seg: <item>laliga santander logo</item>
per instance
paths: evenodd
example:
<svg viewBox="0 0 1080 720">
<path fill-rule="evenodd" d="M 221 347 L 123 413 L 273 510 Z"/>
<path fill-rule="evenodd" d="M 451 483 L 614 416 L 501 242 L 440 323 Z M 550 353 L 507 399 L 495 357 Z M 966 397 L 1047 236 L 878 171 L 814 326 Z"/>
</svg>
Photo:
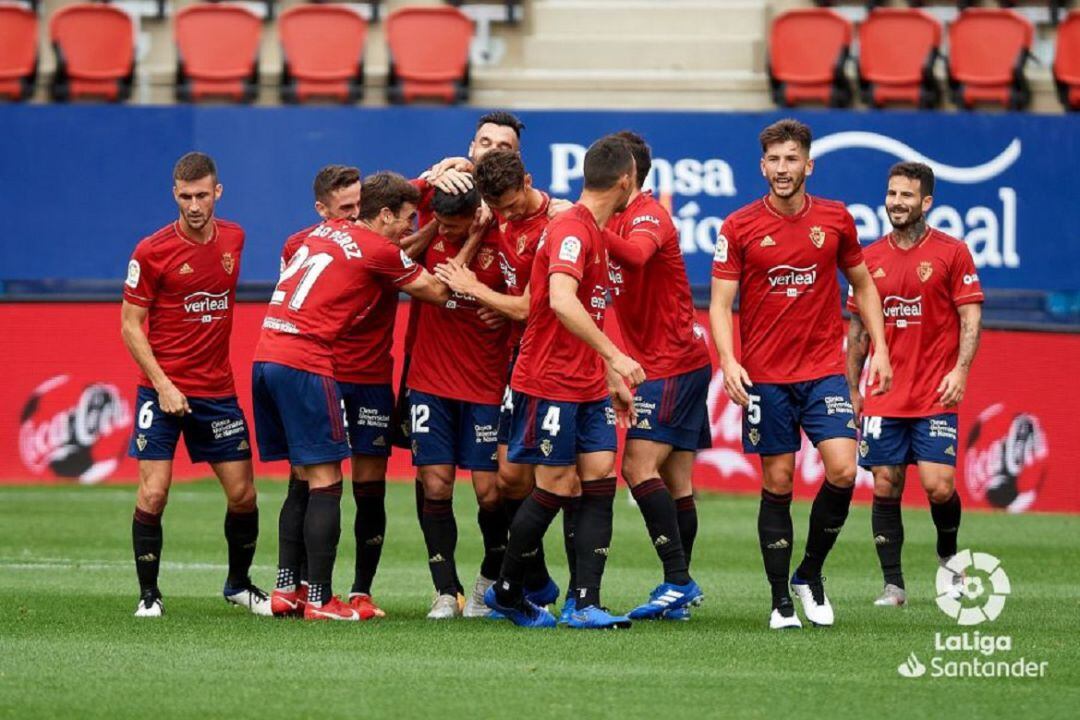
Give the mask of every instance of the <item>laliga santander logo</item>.
<svg viewBox="0 0 1080 720">
<path fill-rule="evenodd" d="M 76 478 L 85 485 L 99 482 L 115 471 L 127 441 L 126 430 L 133 424 L 130 409 L 114 385 L 100 382 L 91 383 L 80 390 L 70 383 L 70 375 L 57 375 L 42 383 L 33 391 L 22 410 L 19 440 L 20 457 L 27 468 L 36 475 L 43 475 L 48 471 L 60 478 Z"/>
<path fill-rule="evenodd" d="M 1032 413 L 1007 411 L 1004 403 L 996 403 L 982 411 L 975 420 L 968 435 L 965 456 L 964 481 L 973 497 L 1010 512 L 1024 512 L 1033 505 L 1048 471 L 1049 446 L 1046 434 L 1038 418 Z"/>
<path fill-rule="evenodd" d="M 947 564 L 939 568 L 935 580 L 938 606 L 943 612 L 956 620 L 959 625 L 969 626 L 995 620 L 1001 613 L 1011 589 L 1010 581 L 1002 567 L 999 559 L 990 554 L 963 550 L 952 557 Z M 959 585 L 953 583 L 956 575 L 963 579 Z"/>
</svg>

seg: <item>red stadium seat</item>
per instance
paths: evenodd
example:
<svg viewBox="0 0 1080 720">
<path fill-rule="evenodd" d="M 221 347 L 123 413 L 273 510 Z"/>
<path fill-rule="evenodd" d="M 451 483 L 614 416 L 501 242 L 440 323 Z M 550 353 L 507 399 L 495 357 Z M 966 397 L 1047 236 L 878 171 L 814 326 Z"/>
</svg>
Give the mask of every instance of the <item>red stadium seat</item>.
<svg viewBox="0 0 1080 720">
<path fill-rule="evenodd" d="M 126 100 L 130 96 L 134 73 L 134 33 L 133 22 L 128 14 L 112 6 L 100 4 L 77 4 L 64 7 L 52 15 L 49 25 L 51 38 L 57 58 L 57 65 L 51 88 L 52 98 L 59 101 L 82 98 L 102 98 L 114 101 Z"/>
<path fill-rule="evenodd" d="M 15 5 L 2 5 L 0 9 L 0 97 L 12 100 L 24 100 L 32 94 L 36 78 L 37 62 L 37 17 L 31 10 Z"/>
<path fill-rule="evenodd" d="M 284 61 L 281 93 L 283 102 L 303 102 L 312 98 L 329 98 L 344 102 L 354 102 L 362 96 L 363 68 L 362 58 L 368 27 L 367 22 L 349 7 L 342 5 L 306 5 L 293 7 L 281 14 L 278 25 Z"/>
<path fill-rule="evenodd" d="M 864 102 L 879 107 L 893 103 L 911 104 L 926 108 L 934 107 L 940 102 L 941 92 L 933 73 L 942 37 L 942 28 L 934 18 L 918 10 L 896 8 L 874 9 L 858 28 L 859 46 L 859 79 Z"/>
<path fill-rule="evenodd" d="M 1080 10 L 1069 13 L 1058 28 L 1057 45 L 1053 68 L 1053 73 L 1061 102 L 1069 110 L 1080 110 Z"/>
<path fill-rule="evenodd" d="M 1033 28 L 1030 22 L 1011 10 L 991 8 L 972 8 L 962 12 L 949 27 L 949 81 L 953 101 L 959 106 L 971 108 L 978 104 L 988 103 L 1001 105 L 1011 109 L 1024 109 L 1030 102 L 1031 94 L 1024 72 L 1024 66 L 1029 56 L 1033 37 Z"/>
<path fill-rule="evenodd" d="M 385 29 L 390 55 L 390 76 L 387 90 L 389 100 L 395 103 L 410 102 L 423 98 L 455 103 L 467 100 L 469 77 L 469 49 L 474 30 L 472 21 L 458 9 L 450 7 L 415 7 L 396 10 L 386 18 Z"/>
<path fill-rule="evenodd" d="M 255 99 L 258 88 L 258 55 L 261 33 L 261 23 L 257 16 L 242 6 L 203 4 L 183 8 L 175 15 L 174 28 L 178 57 L 178 66 L 176 96 L 179 101 L 188 102 L 206 99 L 222 99 L 249 103 Z"/>
<path fill-rule="evenodd" d="M 835 107 L 847 107 L 852 99 L 851 88 L 844 74 L 844 66 L 849 55 L 853 32 L 851 24 L 839 14 L 824 8 L 793 9 L 775 18 L 770 32 L 768 68 L 773 97 L 777 105 L 790 106 L 805 103 L 820 103 Z"/>
</svg>

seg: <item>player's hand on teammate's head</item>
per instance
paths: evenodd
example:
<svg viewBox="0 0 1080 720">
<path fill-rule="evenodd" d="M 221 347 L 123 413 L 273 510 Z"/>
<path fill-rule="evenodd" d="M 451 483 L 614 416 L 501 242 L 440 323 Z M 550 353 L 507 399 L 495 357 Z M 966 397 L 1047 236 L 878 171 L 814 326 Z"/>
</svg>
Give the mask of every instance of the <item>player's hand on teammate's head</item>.
<svg viewBox="0 0 1080 720">
<path fill-rule="evenodd" d="M 867 385 L 869 387 L 873 386 L 872 395 L 881 395 L 887 392 L 891 388 L 893 372 L 887 351 L 875 351 L 870 360 L 869 373 Z"/>
<path fill-rule="evenodd" d="M 451 169 L 455 169 L 467 173 L 472 173 L 474 166 L 469 158 L 460 156 L 453 156 L 442 159 L 427 171 L 426 175 L 430 183 L 430 178 L 440 175 Z"/>
<path fill-rule="evenodd" d="M 572 201 L 560 198 L 551 198 L 548 206 L 548 210 L 547 214 L 549 219 L 572 208 L 574 204 Z"/>
<path fill-rule="evenodd" d="M 737 362 L 733 360 L 722 367 L 724 382 L 724 389 L 733 402 L 743 407 L 747 406 L 749 402 L 749 396 L 745 388 L 754 386 L 744 368 Z"/>
<path fill-rule="evenodd" d="M 454 195 L 467 192 L 473 188 L 473 179 L 471 175 L 454 168 L 450 168 L 438 174 L 432 175 L 428 182 L 435 187 L 447 193 Z"/>
<path fill-rule="evenodd" d="M 500 313 L 487 307 L 482 306 L 477 309 L 477 314 L 487 327 L 494 329 L 502 328 L 507 322 L 507 318 Z"/>
<path fill-rule="evenodd" d="M 479 235 L 486 231 L 494 219 L 493 213 L 486 203 L 482 202 L 475 213 L 473 222 L 470 228 L 470 235 Z"/>
</svg>

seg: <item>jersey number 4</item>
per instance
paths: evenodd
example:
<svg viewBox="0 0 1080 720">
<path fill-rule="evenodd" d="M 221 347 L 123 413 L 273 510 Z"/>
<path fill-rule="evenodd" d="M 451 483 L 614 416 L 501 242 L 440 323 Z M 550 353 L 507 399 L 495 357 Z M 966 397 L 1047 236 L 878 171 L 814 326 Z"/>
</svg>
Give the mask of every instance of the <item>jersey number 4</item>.
<svg viewBox="0 0 1080 720">
<path fill-rule="evenodd" d="M 279 305 L 283 303 L 287 294 L 285 290 L 280 289 L 282 285 L 300 271 L 304 271 L 292 294 L 288 307 L 293 310 L 300 310 L 310 291 L 319 276 L 333 260 L 333 256 L 327 253 L 319 253 L 312 256 L 308 247 L 304 245 L 298 249 L 282 272 L 270 302 L 273 305 Z"/>
</svg>

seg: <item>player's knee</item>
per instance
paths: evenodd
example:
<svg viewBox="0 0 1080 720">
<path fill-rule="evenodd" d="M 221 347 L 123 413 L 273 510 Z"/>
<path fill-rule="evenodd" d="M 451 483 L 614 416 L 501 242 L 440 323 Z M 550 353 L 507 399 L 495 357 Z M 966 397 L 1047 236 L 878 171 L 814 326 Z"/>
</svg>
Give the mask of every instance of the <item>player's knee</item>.
<svg viewBox="0 0 1080 720">
<path fill-rule="evenodd" d="M 890 498 L 899 497 L 902 492 L 902 478 L 896 478 L 888 469 L 874 472 L 874 493 L 876 497 Z"/>
<path fill-rule="evenodd" d="M 229 511 L 234 512 L 250 512 L 255 509 L 257 502 L 257 495 L 254 484 L 244 484 L 227 493 L 227 503 Z"/>
<path fill-rule="evenodd" d="M 167 487 L 159 487 L 142 485 L 139 489 L 137 497 L 137 506 L 144 511 L 154 514 L 162 514 L 168 502 L 168 491 Z"/>
<path fill-rule="evenodd" d="M 448 480 L 445 478 L 436 476 L 421 477 L 424 491 L 424 496 L 429 499 L 440 500 L 446 500 L 453 498 L 453 490 L 454 484 L 452 478 Z"/>
<path fill-rule="evenodd" d="M 505 471 L 500 469 L 496 480 L 496 484 L 500 497 L 512 499 L 523 499 L 528 495 L 531 489 L 525 473 L 510 471 Z"/>
<path fill-rule="evenodd" d="M 791 493 L 793 489 L 793 470 L 786 467 L 766 469 L 763 473 L 763 487 L 770 493 L 782 495 Z"/>
<path fill-rule="evenodd" d="M 832 485 L 843 488 L 851 487 L 854 483 L 857 475 L 857 463 L 853 460 L 850 462 L 828 469 L 826 475 L 828 480 Z"/>
<path fill-rule="evenodd" d="M 930 503 L 937 504 L 947 502 L 954 492 L 954 483 L 952 477 L 944 477 L 937 479 L 925 489 Z"/>
</svg>

